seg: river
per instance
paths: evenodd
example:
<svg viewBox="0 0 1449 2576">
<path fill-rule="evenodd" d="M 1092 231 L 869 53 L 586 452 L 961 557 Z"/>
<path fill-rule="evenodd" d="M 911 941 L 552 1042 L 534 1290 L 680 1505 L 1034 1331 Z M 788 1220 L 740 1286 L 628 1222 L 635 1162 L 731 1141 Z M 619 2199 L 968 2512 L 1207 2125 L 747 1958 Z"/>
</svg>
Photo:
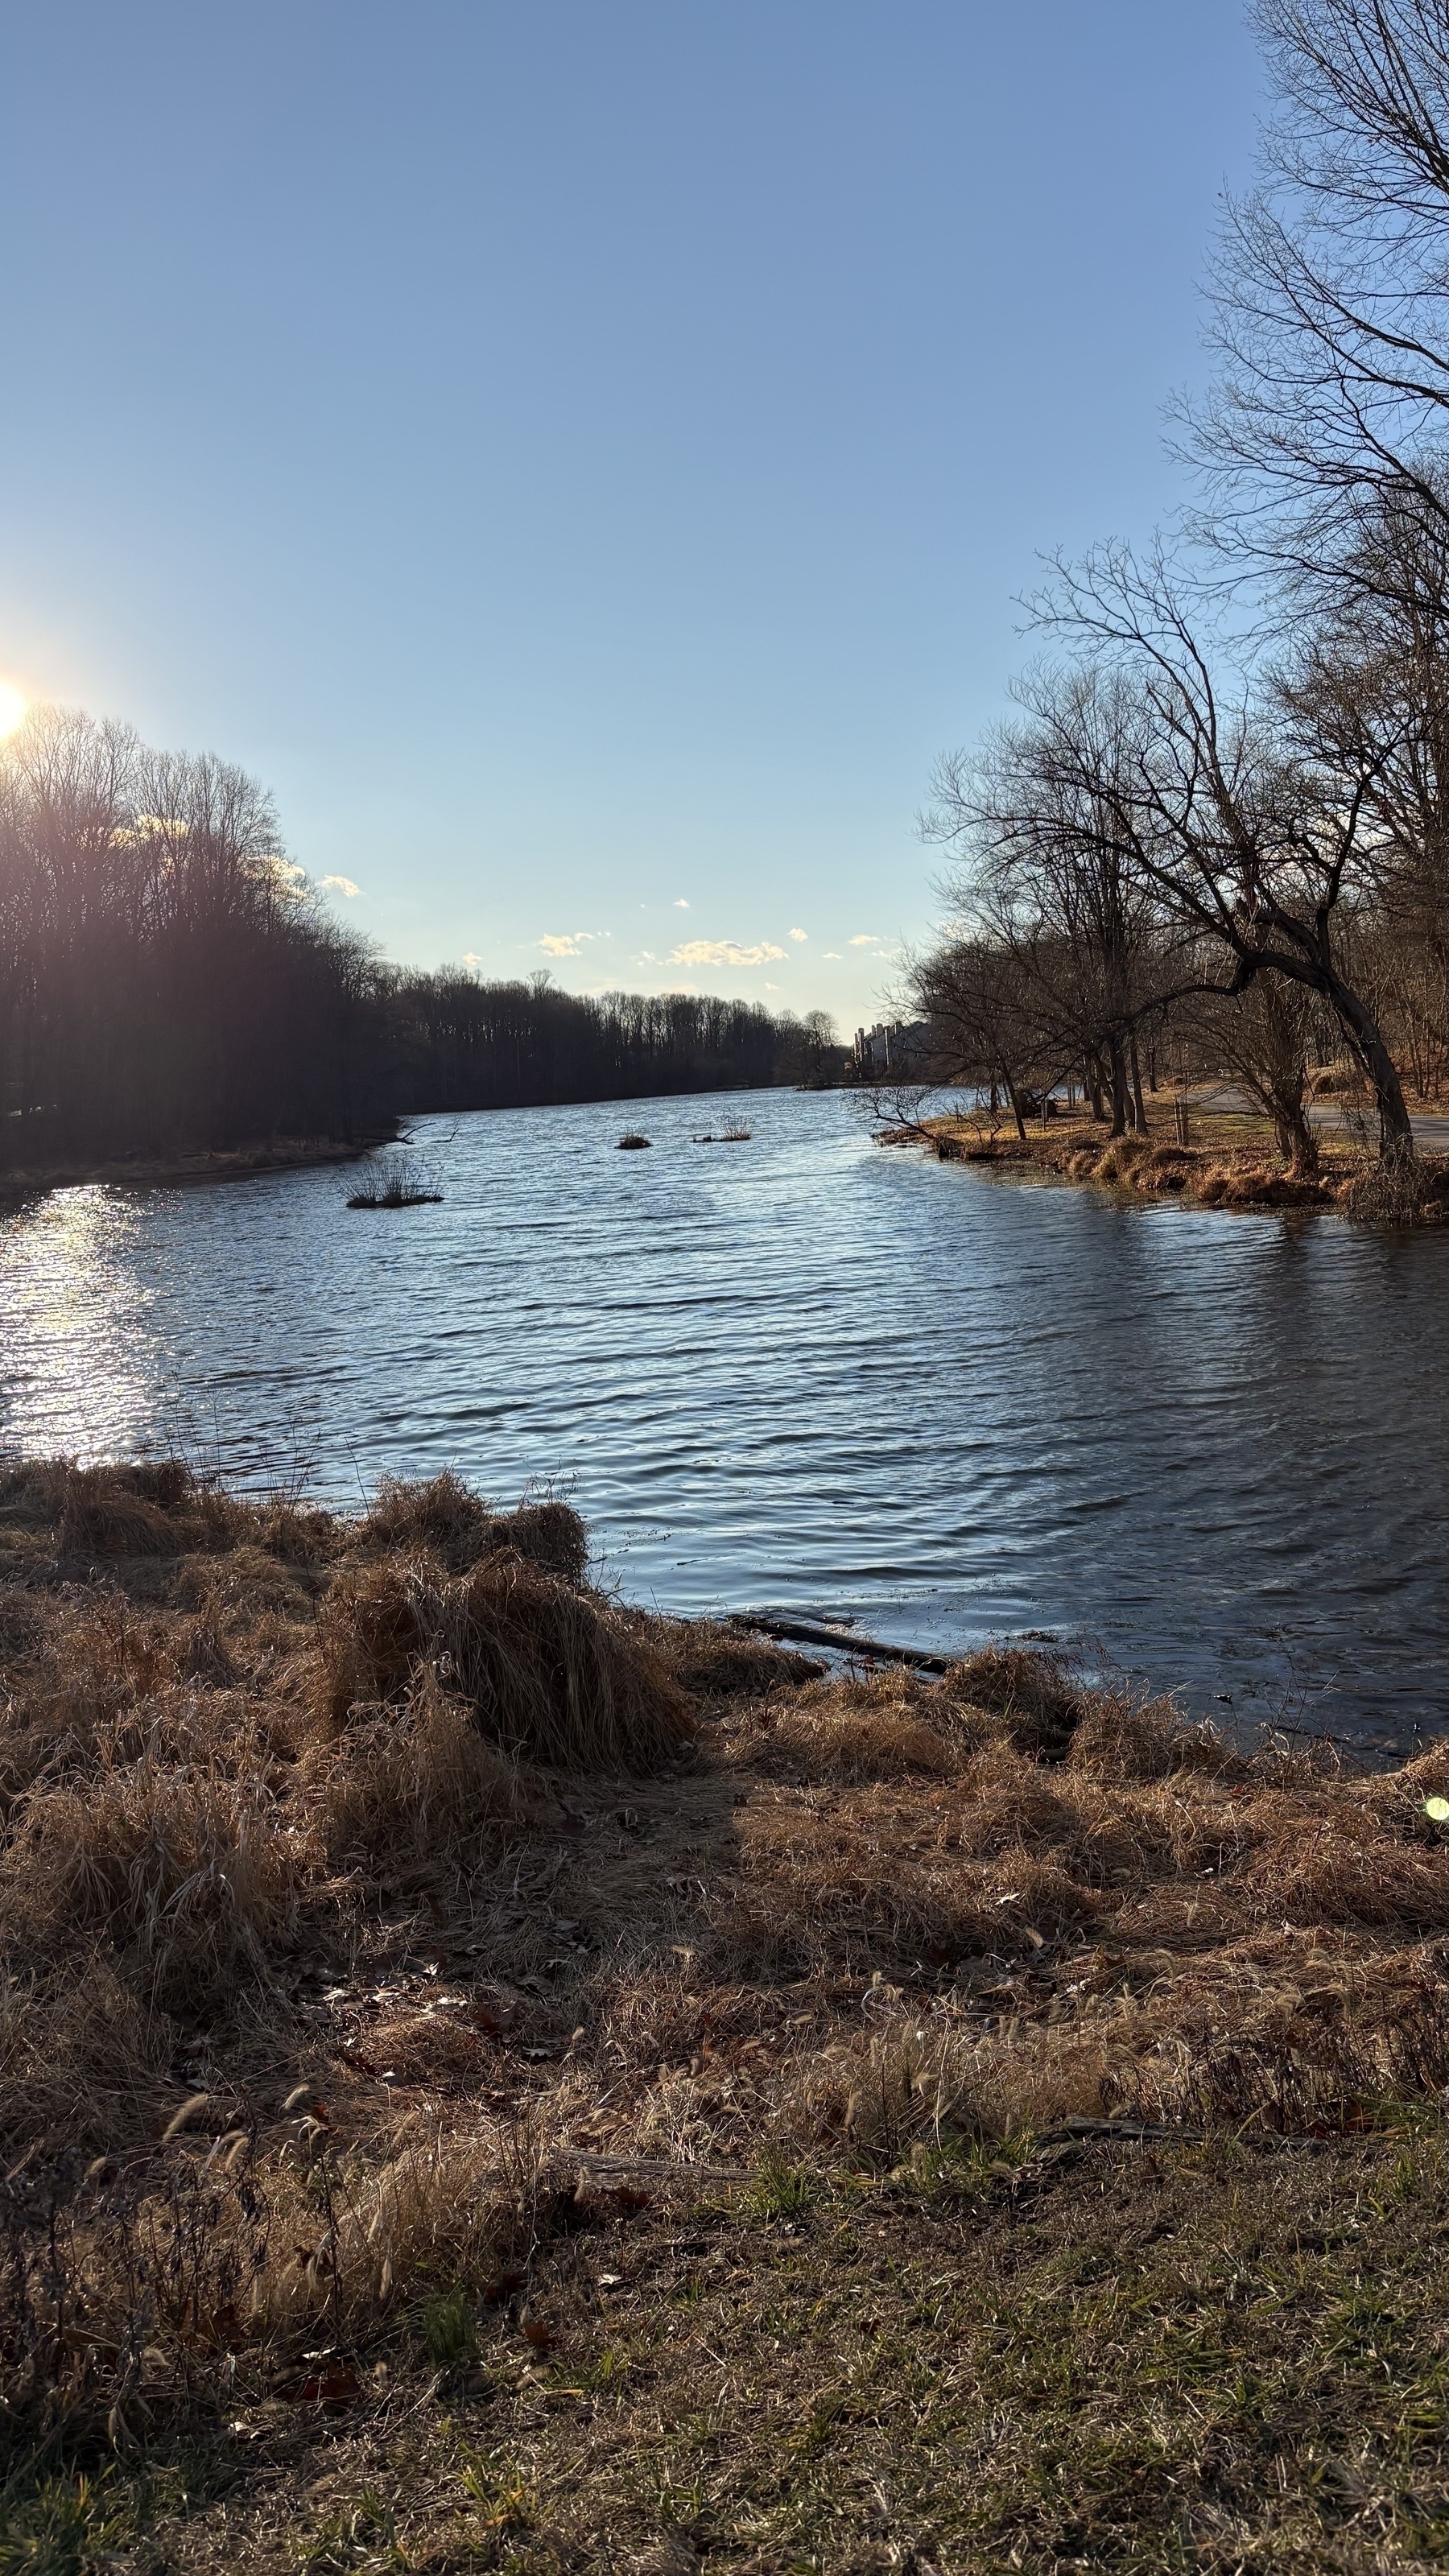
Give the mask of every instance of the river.
<svg viewBox="0 0 1449 2576">
<path fill-rule="evenodd" d="M 1230 1723 L 1286 1722 L 1385 1747 L 1448 1726 L 1449 1236 L 1384 1236 L 1329 1217 L 1200 1211 L 994 1174 L 873 1145 L 849 1096 L 775 1093 L 480 1114 L 416 1122 L 445 1192 L 443 1204 L 399 1213 L 345 1211 L 350 1175 L 330 1168 L 190 1189 L 66 1188 L 0 1216 L 0 1453 L 122 1457 L 173 1448 L 249 1482 L 301 1483 L 345 1506 L 380 1477 L 454 1466 L 501 1502 L 550 1482 L 586 1514 L 605 1577 L 629 1597 L 684 1611 L 770 1606 L 856 1620 L 862 1632 L 939 1648 L 1022 1633 L 1075 1641 Z M 748 1143 L 695 1143 L 734 1115 L 752 1127 Z M 653 1138 L 650 1153 L 616 1151 L 630 1125 Z"/>
</svg>

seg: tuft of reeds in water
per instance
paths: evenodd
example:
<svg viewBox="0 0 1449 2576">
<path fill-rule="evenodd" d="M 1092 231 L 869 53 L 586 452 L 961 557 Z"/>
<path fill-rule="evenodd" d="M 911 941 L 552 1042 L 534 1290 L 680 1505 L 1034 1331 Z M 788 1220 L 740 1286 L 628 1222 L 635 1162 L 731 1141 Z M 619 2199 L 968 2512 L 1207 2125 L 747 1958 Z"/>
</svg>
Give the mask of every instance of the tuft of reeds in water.
<svg viewBox="0 0 1449 2576">
<path fill-rule="evenodd" d="M 377 1163 L 369 1176 L 346 1202 L 349 1209 L 395 1209 L 442 1202 L 443 1193 L 435 1186 L 434 1177 L 421 1158 L 405 1155 L 389 1155 Z"/>
</svg>

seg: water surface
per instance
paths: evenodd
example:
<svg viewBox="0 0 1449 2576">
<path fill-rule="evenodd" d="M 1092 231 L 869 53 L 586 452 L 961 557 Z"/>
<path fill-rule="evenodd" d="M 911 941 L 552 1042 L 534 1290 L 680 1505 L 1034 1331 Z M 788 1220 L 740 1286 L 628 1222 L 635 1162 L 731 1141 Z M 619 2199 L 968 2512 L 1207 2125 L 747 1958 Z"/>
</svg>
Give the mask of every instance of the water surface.
<svg viewBox="0 0 1449 2576">
<path fill-rule="evenodd" d="M 871 1145 L 848 1097 L 771 1094 L 472 1115 L 418 1124 L 443 1178 L 445 1204 L 403 1213 L 348 1213 L 338 1170 L 281 1174 L 202 1189 L 69 1188 L 0 1218 L 0 1447 L 100 1459 L 184 1444 L 205 1463 L 253 1479 L 302 1474 L 343 1505 L 378 1478 L 454 1465 L 501 1501 L 553 1479 L 588 1516 L 608 1573 L 629 1596 L 688 1611 L 772 1604 L 855 1618 L 868 1633 L 952 1647 L 1006 1632 L 1079 1636 L 1219 1716 L 1277 1716 L 1385 1742 L 1448 1723 L 1449 1238 L 1379 1235 L 1332 1218 L 1194 1211 L 1046 1184 L 1029 1186 Z M 754 1129 L 747 1144 L 693 1144 L 735 1113 Z M 630 1124 L 654 1138 L 648 1154 L 615 1150 Z"/>
</svg>

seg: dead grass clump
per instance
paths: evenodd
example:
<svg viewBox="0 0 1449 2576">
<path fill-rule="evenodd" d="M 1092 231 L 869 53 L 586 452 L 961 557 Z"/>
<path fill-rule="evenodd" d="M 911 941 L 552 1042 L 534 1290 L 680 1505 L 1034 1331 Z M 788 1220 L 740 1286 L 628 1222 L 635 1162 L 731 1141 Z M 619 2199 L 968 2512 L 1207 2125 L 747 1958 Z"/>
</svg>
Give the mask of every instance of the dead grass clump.
<svg viewBox="0 0 1449 2576">
<path fill-rule="evenodd" d="M 1429 1931 L 1449 1930 L 1449 1851 L 1431 1844 L 1406 1841 L 1387 1833 L 1374 1803 L 1342 1793 L 1314 1813 L 1286 1797 L 1273 1799 L 1265 1816 L 1250 1812 L 1244 1821 L 1258 1848 L 1242 1877 L 1243 1889 L 1263 1919 L 1305 1925 L 1361 1925 Z"/>
<path fill-rule="evenodd" d="M 75 1967 L 47 1967 L 0 1980 L 0 2152 L 7 2161 L 42 2142 L 72 2153 L 125 2147 L 155 2132 L 172 2091 L 168 2072 L 176 2044 L 175 2028 L 163 2013 L 145 2004 L 111 1959 L 94 1953 Z"/>
<path fill-rule="evenodd" d="M 524 2128 L 452 2136 L 440 2131 L 434 2119 L 420 2117 L 400 2122 L 385 2160 L 369 2168 L 355 2163 L 348 2176 L 352 2207 L 339 2233 L 339 2264 L 347 2303 L 354 2311 L 434 2287 L 477 2286 L 531 2246 L 550 2193 L 544 2143 Z"/>
<path fill-rule="evenodd" d="M 166 1556 L 176 1553 L 180 1544 L 174 1522 L 158 1505 L 114 1482 L 113 1471 L 77 1471 L 58 1526 L 58 1544 L 62 1556 L 88 1557 Z"/>
<path fill-rule="evenodd" d="M 322 1619 L 321 1705 L 333 1725 L 357 1702 L 399 1697 L 421 1665 L 430 1663 L 446 1688 L 468 1700 L 484 1733 L 510 1753 L 566 1770 L 648 1769 L 677 1751 L 695 1730 L 687 1701 L 661 1655 L 644 1634 L 606 1607 L 511 1552 L 485 1558 L 465 1578 L 440 1579 L 423 1563 L 402 1571 L 386 1566 L 331 1595 Z"/>
<path fill-rule="evenodd" d="M 155 1722 L 158 1701 L 174 1690 L 178 1675 L 175 1637 L 163 1622 L 137 1617 L 122 1595 L 84 1591 L 46 1626 L 40 1646 L 15 1672 L 15 1688 L 0 1713 L 0 1799 L 12 1801 L 41 1780 L 66 1778 L 126 1755 L 123 1746 L 138 1750 Z M 250 1726 L 244 1723 L 234 1749 L 250 1750 Z M 231 1737 L 233 1728 L 224 1722 L 221 1733 Z"/>
<path fill-rule="evenodd" d="M 1285 1938 L 1279 1958 L 1244 1958 L 1239 1975 L 1221 1981 L 1187 1971 L 1166 2010 L 1139 2015 L 1138 2045 L 1103 2067 L 1103 2105 L 1176 2125 L 1253 2124 L 1286 2136 L 1324 2136 L 1372 2128 L 1381 2108 L 1395 2100 L 1437 2095 L 1449 2077 L 1449 1992 L 1440 1958 L 1423 1952 L 1365 1961 L 1292 1951 Z"/>
<path fill-rule="evenodd" d="M 1064 1757 L 1084 1708 L 1063 1658 L 1021 1648 L 991 1647 L 953 1665 L 941 1684 L 946 1697 L 984 1709 L 1004 1720 L 1011 1739 L 1022 1751 L 1046 1760 Z"/>
<path fill-rule="evenodd" d="M 981 2135 L 983 2124 L 975 2050 L 959 2027 L 910 2014 L 893 1989 L 874 1989 L 869 1999 L 874 2025 L 797 2061 L 790 2069 L 775 2116 L 776 2132 L 803 2142 L 846 2145 L 878 2162 L 897 2163 L 918 2143 L 938 2148 Z"/>
<path fill-rule="evenodd" d="M 1064 1853 L 1032 1853 L 1020 1847 L 1004 1849 L 980 1875 L 980 1892 L 992 1936 L 981 1945 L 988 1950 L 1019 1949 L 1023 1940 L 1045 1943 L 1058 1942 L 1094 1926 L 1108 1908 L 1099 1892 L 1074 1874 Z"/>
<path fill-rule="evenodd" d="M 428 1651 L 428 1627 L 424 1607 L 430 1586 L 426 1569 L 386 1565 L 334 1588 L 322 1607 L 319 1623 L 318 1713 L 334 1726 L 342 1726 L 352 1706 L 401 1698 Z"/>
<path fill-rule="evenodd" d="M 559 1500 L 525 1503 L 506 1515 L 494 1512 L 451 1470 L 423 1483 L 384 1478 L 365 1520 L 359 1525 L 358 1544 L 388 1554 L 424 1552 L 437 1557 L 453 1574 L 466 1572 L 488 1554 L 509 1550 L 567 1582 L 581 1584 L 587 1567 L 588 1537 L 579 1515 Z"/>
<path fill-rule="evenodd" d="M 785 1790 L 751 1803 L 737 1818 L 739 1876 L 710 1889 L 707 1910 L 727 1956 L 740 1969 L 851 1971 L 938 1971 L 951 1961 L 1052 1940 L 1097 1918 L 1103 1900 L 1074 1876 L 1061 1855 L 1007 1842 L 984 1861 L 971 1859 L 969 1827 L 958 1800 L 943 1806 L 939 1790 L 900 1783 L 830 1792 Z"/>
<path fill-rule="evenodd" d="M 519 1506 L 513 1513 L 499 1516 L 494 1524 L 495 1538 L 492 1553 L 511 1551 L 560 1580 L 578 1586 L 584 1582 L 588 1559 L 588 1540 L 585 1525 L 572 1507 L 555 1499 Z"/>
<path fill-rule="evenodd" d="M 949 1830 L 955 1846 L 977 1857 L 993 1856 L 1008 1849 L 1051 1844 L 1068 1847 L 1077 1839 L 1078 1805 L 1058 1785 L 1061 1775 L 1022 1755 L 1010 1746 L 998 1743 L 972 1763 L 961 1799 L 955 1802 Z"/>
<path fill-rule="evenodd" d="M 1100 1183 L 1130 1183 L 1135 1176 L 1137 1166 L 1143 1162 L 1150 1151 L 1146 1139 L 1136 1135 L 1124 1135 L 1111 1141 L 1096 1159 L 1091 1176 Z"/>
<path fill-rule="evenodd" d="M 979 1874 L 943 1845 L 934 1822 L 907 1791 L 875 1786 L 841 1794 L 780 1792 L 774 1799 L 753 1801 L 738 1817 L 738 1875 L 710 1888 L 706 1909 L 732 1974 L 806 1974 L 824 1964 L 857 1972 L 953 1959 L 987 1950 L 998 1935 L 999 1919 L 982 1889 Z"/>
<path fill-rule="evenodd" d="M 1449 1220 L 1449 1158 L 1407 1155 L 1364 1158 L 1336 1190 L 1337 1203 L 1346 1214 L 1360 1221 L 1407 1228 L 1438 1224 Z"/>
<path fill-rule="evenodd" d="M 352 2051 L 351 2064 L 375 2077 L 405 2085 L 476 2088 L 487 2079 L 493 2045 L 465 2015 L 429 2005 L 412 2012 L 384 2013 L 366 2027 L 365 2051 Z"/>
<path fill-rule="evenodd" d="M 259 2148 L 256 2131 L 242 2128 L 212 2144 L 189 2133 L 78 2188 L 58 2167 L 0 2185 L 0 2212 L 7 2224 L 7 2309 L 0 2324 L 0 2399 L 9 2426 L 36 2439 L 66 2428 L 132 2457 L 160 2432 L 250 2396 L 315 2409 L 356 2398 L 359 2372 L 337 2340 L 367 2329 L 401 2300 L 426 2294 L 493 2296 L 500 2264 L 525 2263 L 541 2242 L 563 2194 L 526 2134 L 446 2136 L 434 2122 L 402 2121 L 370 2156 L 340 2157 L 324 2120 L 306 2107 L 284 2145 Z"/>
<path fill-rule="evenodd" d="M 1068 1766 L 1045 1768 L 1002 1745 L 983 1754 L 972 1767 L 949 1829 L 959 1848 L 979 1859 L 1022 1855 L 1064 1871 L 1072 1887 L 1055 1909 L 1059 1923 L 1084 1919 L 1091 1908 L 1079 1905 L 1079 1890 L 1113 1890 L 1117 1898 L 1197 1870 L 1220 1854 L 1221 1842 L 1193 1802 L 1152 1786 L 1137 1788 L 1085 1775 Z"/>
<path fill-rule="evenodd" d="M 102 1941 L 135 1958 L 146 1997 L 170 2008 L 196 2008 L 214 2000 L 238 1971 L 261 1969 L 265 1944 L 285 1930 L 297 1880 L 296 1856 L 262 1781 L 229 1778 L 202 1764 L 168 1767 L 148 1751 L 136 1760 L 30 1792 L 15 1815 L 0 1888 L 0 1917 L 9 1933 L 51 1955 L 75 1941 Z"/>
<path fill-rule="evenodd" d="M 1295 1178 L 1279 1166 L 1232 1163 L 1210 1167 L 1194 1185 L 1194 1194 L 1199 1204 L 1242 1210 L 1323 1206 L 1327 1195 L 1322 1182 Z"/>
<path fill-rule="evenodd" d="M 438 1642 L 452 1672 L 488 1732 L 509 1749 L 543 1764 L 582 1771 L 647 1769 L 677 1753 L 696 1730 L 688 1702 L 656 1648 L 613 1612 L 516 1556 L 488 1558 L 441 1602 Z"/>
<path fill-rule="evenodd" d="M 1143 1703 L 1126 1692 L 1099 1691 L 1084 1695 L 1067 1757 L 1072 1767 L 1118 1781 L 1160 1781 L 1189 1770 L 1218 1778 L 1246 1779 L 1250 1765 L 1206 1723 L 1190 1727 L 1170 1699 Z"/>
<path fill-rule="evenodd" d="M 1394 1772 L 1382 1776 L 1370 1785 L 1369 1794 L 1376 1804 L 1381 1802 L 1396 1815 L 1412 1814 L 1418 1826 L 1423 1824 L 1423 1801 L 1427 1797 L 1449 1794 L 1449 1735 L 1432 1742 L 1419 1754 Z"/>
<path fill-rule="evenodd" d="M 244 1498 L 206 1492 L 201 1499 L 208 1546 L 223 1550 L 250 1548 L 289 1567 L 316 1569 L 334 1561 L 344 1546 L 348 1527 L 323 1508 L 310 1507 L 275 1497 Z"/>
<path fill-rule="evenodd" d="M 200 1482 L 182 1460 L 168 1460 L 81 1468 L 68 1461 L 34 1461 L 12 1472 L 0 1485 L 0 1522 L 52 1535 L 63 1563 L 157 1559 L 230 1546 L 259 1509 Z"/>
<path fill-rule="evenodd" d="M 699 1621 L 681 1624 L 668 1640 L 671 1672 L 684 1689 L 702 1696 L 729 1698 L 743 1696 L 764 1697 L 780 1687 L 792 1687 L 820 1677 L 826 1668 L 819 1661 L 751 1635 L 742 1635 L 719 1622 Z"/>
<path fill-rule="evenodd" d="M 809 1682 L 792 1691 L 787 1703 L 769 1717 L 766 1743 L 787 1754 L 812 1777 L 843 1780 L 887 1780 L 916 1771 L 943 1778 L 959 1770 L 980 1746 L 1001 1740 L 1001 1723 L 992 1713 L 957 1699 L 945 1683 L 933 1682 L 903 1666 Z"/>
<path fill-rule="evenodd" d="M 302 1622 L 311 1622 L 313 1593 L 292 1562 L 282 1562 L 275 1553 L 245 1539 L 224 1556 L 203 1556 L 184 1559 L 170 1597 L 179 1609 L 192 1609 L 214 1617 L 225 1614 L 238 1619 L 250 1631 L 259 1617 L 270 1612 Z"/>
<path fill-rule="evenodd" d="M 469 1706 L 446 1692 L 429 1673 L 402 1708 L 356 1709 L 340 1740 L 315 1748 L 303 1761 L 325 1853 L 331 1866 L 458 1858 L 493 1824 L 522 1815 L 528 1806 L 515 1764 L 479 1733 Z"/>
<path fill-rule="evenodd" d="M 862 1710 L 838 1710 L 827 1705 L 816 1710 L 792 1712 L 781 1721 L 775 1740 L 800 1753 L 816 1776 L 848 1782 L 885 1781 L 917 1773 L 944 1779 L 959 1766 L 960 1753 L 906 1704 L 897 1702 Z"/>
</svg>

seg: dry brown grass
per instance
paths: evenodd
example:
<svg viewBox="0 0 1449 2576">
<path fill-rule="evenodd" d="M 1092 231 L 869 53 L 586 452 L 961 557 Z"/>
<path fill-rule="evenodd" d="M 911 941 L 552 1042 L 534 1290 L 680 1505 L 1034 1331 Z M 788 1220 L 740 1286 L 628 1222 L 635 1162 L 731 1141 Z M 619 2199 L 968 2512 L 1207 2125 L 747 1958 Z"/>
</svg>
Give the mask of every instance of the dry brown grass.
<svg viewBox="0 0 1449 2576">
<path fill-rule="evenodd" d="M 1088 1687 L 1062 1660 L 1008 1647 L 969 1657 L 936 1682 L 905 1669 L 845 1678 L 738 1632 L 624 1613 L 581 1583 L 576 1542 L 528 1555 L 515 1516 L 488 1512 L 452 1480 L 387 1491 L 361 1523 L 200 1492 L 188 1477 L 40 1468 L 0 1487 L 0 2075 L 14 2326 L 3 2367 L 13 2423 L 107 2422 L 123 2450 L 179 2414 L 307 2385 L 308 2353 L 392 2351 L 415 2302 L 523 2298 L 577 2229 L 621 2225 L 676 2175 L 751 2177 L 761 2165 L 887 2181 L 939 2156 L 1011 2161 L 1067 2121 L 1134 2119 L 1268 2136 L 1356 2136 L 1449 2080 L 1449 1849 L 1424 1800 L 1449 1788 L 1449 1746 L 1388 1774 L 1355 1776 L 1314 1755 L 1247 1754 L 1161 1704 Z"/>
<path fill-rule="evenodd" d="M 446 1577 L 425 1559 L 382 1564 L 333 1588 L 322 1615 L 318 1707 L 325 1718 L 340 1725 L 355 1704 L 396 1699 L 425 1671 L 467 1701 L 478 1725 L 508 1752 L 570 1770 L 623 1770 L 649 1767 L 683 1745 L 693 1730 L 688 1701 L 645 1634 L 609 1609 L 510 1550 L 485 1557 L 466 1577 Z"/>
<path fill-rule="evenodd" d="M 553 1499 L 524 1504 L 508 1514 L 495 1513 L 450 1470 L 419 1484 L 384 1477 L 356 1536 L 359 1546 L 392 1556 L 423 1552 L 438 1558 L 451 1573 L 467 1571 L 485 1555 L 507 1549 L 571 1583 L 581 1584 L 587 1567 L 587 1539 L 578 1515 L 567 1505 Z"/>
<path fill-rule="evenodd" d="M 353 1707 L 339 1736 L 309 1748 L 301 1767 L 326 1857 L 334 1869 L 456 1859 L 476 1846 L 485 1828 L 528 1812 L 516 1765 L 479 1731 L 470 1705 L 442 1688 L 429 1672 L 397 1707 Z"/>
<path fill-rule="evenodd" d="M 1402 1229 L 1449 1222 L 1449 1158 L 1422 1153 L 1407 1163 L 1386 1162 L 1345 1135 L 1318 1135 L 1320 1170 L 1312 1179 L 1287 1169 L 1267 1120 L 1249 1113 L 1206 1114 L 1195 1105 L 1189 1114 L 1195 1142 L 1181 1146 L 1169 1132 L 1170 1105 L 1156 1101 L 1149 1104 L 1149 1133 L 1106 1138 L 1100 1125 L 1081 1118 L 1052 1120 L 1022 1142 L 1013 1136 L 985 1137 L 972 1120 L 949 1115 L 880 1135 L 880 1143 L 933 1147 L 939 1157 L 1024 1165 L 1140 1196 L 1182 1196 L 1199 1205 L 1241 1212 L 1281 1209 L 1336 1209 L 1362 1222 Z"/>
</svg>

